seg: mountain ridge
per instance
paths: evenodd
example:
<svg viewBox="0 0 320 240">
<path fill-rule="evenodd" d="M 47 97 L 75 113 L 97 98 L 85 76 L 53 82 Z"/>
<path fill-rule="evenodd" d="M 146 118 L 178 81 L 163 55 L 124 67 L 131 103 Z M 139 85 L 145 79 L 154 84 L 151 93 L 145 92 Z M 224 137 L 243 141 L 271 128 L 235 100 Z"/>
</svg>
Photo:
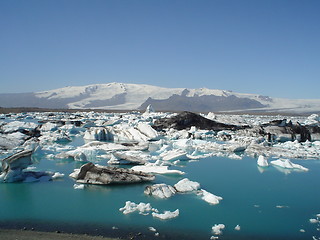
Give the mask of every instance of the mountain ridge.
<svg viewBox="0 0 320 240">
<path fill-rule="evenodd" d="M 256 94 L 242 93 L 238 93 L 226 90 L 202 88 L 195 89 L 185 88 L 167 88 L 144 84 L 121 83 L 113 82 L 102 84 L 93 84 L 82 86 L 70 86 L 51 90 L 32 93 L 14 93 L 0 94 L 0 107 L 30 107 L 51 108 L 84 109 L 132 110 L 144 110 L 150 103 L 156 110 L 163 111 L 195 111 L 199 112 L 220 111 L 273 111 L 312 112 L 320 112 L 320 99 L 295 99 L 273 98 Z"/>
</svg>

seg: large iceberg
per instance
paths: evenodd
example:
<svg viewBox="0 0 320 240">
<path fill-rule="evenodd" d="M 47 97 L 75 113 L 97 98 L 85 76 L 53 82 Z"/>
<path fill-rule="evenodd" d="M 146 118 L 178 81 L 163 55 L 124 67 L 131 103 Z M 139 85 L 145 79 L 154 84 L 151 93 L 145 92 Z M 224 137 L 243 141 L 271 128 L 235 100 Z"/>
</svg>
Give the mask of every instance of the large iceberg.
<svg viewBox="0 0 320 240">
<path fill-rule="evenodd" d="M 111 167 L 96 165 L 90 162 L 89 163 L 82 165 L 80 169 L 77 169 L 69 175 L 77 181 L 77 183 L 94 184 L 104 185 L 118 183 L 137 183 L 142 182 L 151 181 L 155 179 L 155 175 L 135 171 L 131 169 L 119 168 Z"/>
</svg>

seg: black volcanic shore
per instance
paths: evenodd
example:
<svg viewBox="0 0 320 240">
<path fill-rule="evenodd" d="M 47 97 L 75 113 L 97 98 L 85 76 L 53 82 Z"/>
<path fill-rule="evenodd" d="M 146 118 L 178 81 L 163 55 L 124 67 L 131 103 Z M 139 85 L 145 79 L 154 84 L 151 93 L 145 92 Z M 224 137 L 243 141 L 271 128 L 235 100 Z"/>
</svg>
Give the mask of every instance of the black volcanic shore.
<svg viewBox="0 0 320 240">
<path fill-rule="evenodd" d="M 93 236 L 76 234 L 72 234 L 53 232 L 43 232 L 27 230 L 22 230 L 4 229 L 0 229 L 0 239 L 13 240 L 35 240 L 33 239 L 42 240 L 118 240 L 114 238 L 107 238 L 100 236 Z"/>
</svg>

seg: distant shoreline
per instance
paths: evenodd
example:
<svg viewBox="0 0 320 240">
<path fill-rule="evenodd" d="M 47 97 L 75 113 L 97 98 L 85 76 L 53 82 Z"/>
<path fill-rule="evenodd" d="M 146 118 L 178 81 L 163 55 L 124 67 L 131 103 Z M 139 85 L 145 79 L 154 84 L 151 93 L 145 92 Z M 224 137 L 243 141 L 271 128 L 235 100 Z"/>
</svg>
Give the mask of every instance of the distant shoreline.
<svg viewBox="0 0 320 240">
<path fill-rule="evenodd" d="M 92 112 L 90 111 L 96 112 L 117 113 L 138 112 L 144 112 L 144 110 L 126 110 L 104 109 L 67 109 L 63 108 L 59 109 L 41 108 L 26 107 L 22 107 L 6 108 L 0 107 L 0 114 L 20 113 L 35 112 L 66 112 L 70 113 L 83 112 Z M 226 111 L 217 112 L 213 112 L 217 114 L 236 115 L 258 115 L 275 116 L 279 115 L 284 116 L 308 116 L 313 113 L 305 113 L 283 112 L 270 112 L 260 111 L 256 110 L 256 111 L 252 110 L 252 111 L 232 111 L 224 112 Z M 167 110 L 169 111 L 159 111 L 162 112 L 178 112 L 176 111 L 171 111 Z M 184 111 L 179 111 L 182 112 Z"/>
</svg>

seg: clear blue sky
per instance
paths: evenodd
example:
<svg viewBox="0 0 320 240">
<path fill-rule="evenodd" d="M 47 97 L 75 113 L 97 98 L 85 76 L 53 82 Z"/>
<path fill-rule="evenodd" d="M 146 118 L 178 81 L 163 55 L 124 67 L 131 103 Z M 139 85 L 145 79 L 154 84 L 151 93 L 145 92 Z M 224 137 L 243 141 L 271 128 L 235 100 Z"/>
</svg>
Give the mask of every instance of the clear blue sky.
<svg viewBox="0 0 320 240">
<path fill-rule="evenodd" d="M 320 0 L 147 0 L 0 0 L 0 93 L 19 92 L 30 92 L 53 89 L 68 86 L 110 82 L 141 83 L 156 85 L 165 87 L 208 88 L 232 90 L 236 92 L 255 93 L 274 97 L 297 98 L 320 98 Z"/>
</svg>

